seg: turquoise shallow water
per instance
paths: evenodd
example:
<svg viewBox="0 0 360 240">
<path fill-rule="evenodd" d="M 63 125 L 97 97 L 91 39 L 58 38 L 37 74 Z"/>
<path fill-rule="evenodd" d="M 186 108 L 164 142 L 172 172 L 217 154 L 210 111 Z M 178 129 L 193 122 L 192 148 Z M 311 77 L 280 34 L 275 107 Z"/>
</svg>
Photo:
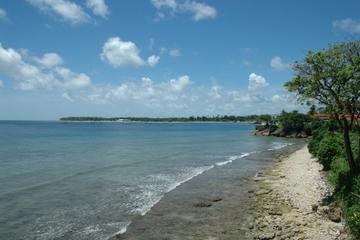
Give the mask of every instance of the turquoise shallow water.
<svg viewBox="0 0 360 240">
<path fill-rule="evenodd" d="M 146 214 L 165 194 L 185 182 L 200 174 L 240 161 L 257 152 L 278 150 L 290 144 L 288 139 L 279 139 L 251 136 L 253 125 L 228 123 L 128 123 L 79 123 L 22 121 L 0 121 L 0 239 L 105 239 L 120 231 L 124 231 L 134 217 Z"/>
</svg>

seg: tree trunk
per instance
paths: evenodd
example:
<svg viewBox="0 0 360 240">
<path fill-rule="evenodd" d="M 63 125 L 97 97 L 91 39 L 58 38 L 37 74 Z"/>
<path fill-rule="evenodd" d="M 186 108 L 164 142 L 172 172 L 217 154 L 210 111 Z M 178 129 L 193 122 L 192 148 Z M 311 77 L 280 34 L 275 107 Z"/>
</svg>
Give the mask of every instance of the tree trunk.
<svg viewBox="0 0 360 240">
<path fill-rule="evenodd" d="M 348 123 L 346 119 L 343 119 L 343 134 L 345 151 L 347 159 L 350 169 L 352 173 L 358 173 L 359 171 L 358 167 L 354 160 L 353 154 L 351 146 L 350 135 L 350 131 Z"/>
</svg>

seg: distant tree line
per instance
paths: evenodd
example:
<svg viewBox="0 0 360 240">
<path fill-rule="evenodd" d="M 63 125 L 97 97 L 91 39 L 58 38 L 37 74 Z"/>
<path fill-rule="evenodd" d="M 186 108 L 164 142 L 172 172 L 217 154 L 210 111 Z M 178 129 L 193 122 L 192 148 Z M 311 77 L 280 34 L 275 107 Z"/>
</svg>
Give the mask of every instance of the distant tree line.
<svg viewBox="0 0 360 240">
<path fill-rule="evenodd" d="M 84 116 L 73 116 L 60 118 L 61 121 L 121 121 L 144 122 L 249 122 L 258 123 L 269 120 L 273 116 L 266 114 L 262 115 L 253 115 L 243 116 L 227 115 L 205 116 L 176 117 L 112 117 L 106 118 L 108 117 Z"/>
</svg>

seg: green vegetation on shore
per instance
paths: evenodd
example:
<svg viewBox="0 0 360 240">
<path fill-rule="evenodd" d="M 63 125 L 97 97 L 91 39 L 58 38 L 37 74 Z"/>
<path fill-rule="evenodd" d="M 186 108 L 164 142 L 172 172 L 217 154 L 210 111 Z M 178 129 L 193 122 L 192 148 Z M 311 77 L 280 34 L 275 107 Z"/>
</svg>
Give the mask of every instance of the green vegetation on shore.
<svg viewBox="0 0 360 240">
<path fill-rule="evenodd" d="M 355 237 L 360 238 L 360 174 L 353 173 L 350 168 L 346 159 L 346 154 L 344 148 L 344 141 L 341 132 L 341 130 L 334 121 L 321 122 L 315 120 L 312 124 L 313 130 L 313 137 L 308 146 L 310 153 L 318 158 L 320 162 L 324 167 L 329 182 L 335 187 L 334 200 L 344 209 L 344 213 L 346 218 L 346 222 Z M 352 146 L 353 154 L 357 154 L 359 151 L 357 143 L 360 137 L 355 132 L 351 131 L 350 136 L 350 141 Z"/>
<path fill-rule="evenodd" d="M 266 115 L 262 115 L 261 119 L 263 124 L 256 127 L 255 135 L 270 136 L 285 137 L 291 137 L 304 138 L 309 136 L 312 134 L 309 125 L 311 121 L 311 114 L 306 114 L 300 113 L 297 111 L 287 112 L 283 110 L 280 115 L 276 116 Z"/>
<path fill-rule="evenodd" d="M 309 151 L 323 164 L 330 182 L 335 186 L 334 198 L 339 205 L 343 207 L 347 224 L 356 239 L 360 239 L 360 41 L 333 44 L 327 49 L 316 52 L 309 52 L 303 62 L 296 62 L 293 66 L 295 73 L 295 77 L 290 81 L 285 84 L 288 90 L 297 94 L 301 102 L 316 104 L 324 108 L 327 113 L 331 115 L 331 119 L 327 121 L 312 121 L 310 126 L 313 136 L 313 138 L 309 144 Z"/>
</svg>

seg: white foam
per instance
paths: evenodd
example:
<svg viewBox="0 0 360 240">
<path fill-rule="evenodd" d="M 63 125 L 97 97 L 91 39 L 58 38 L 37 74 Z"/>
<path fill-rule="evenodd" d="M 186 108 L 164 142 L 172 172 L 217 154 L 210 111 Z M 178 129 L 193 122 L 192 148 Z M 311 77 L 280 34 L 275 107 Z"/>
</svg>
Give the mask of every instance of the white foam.
<svg viewBox="0 0 360 240">
<path fill-rule="evenodd" d="M 134 214 L 139 214 L 143 216 L 157 203 L 161 200 L 165 193 L 167 193 L 173 190 L 182 184 L 203 173 L 209 170 L 215 166 L 211 165 L 209 166 L 184 168 L 177 174 L 172 175 L 170 174 L 159 174 L 151 175 L 147 176 L 144 180 L 147 184 L 145 184 L 138 186 L 140 188 L 140 192 L 134 195 L 129 204 L 131 209 L 130 212 Z"/>
<path fill-rule="evenodd" d="M 126 232 L 127 231 L 127 227 L 131 224 L 130 220 L 129 222 L 124 222 L 126 223 L 120 222 L 123 224 L 119 231 L 114 234 L 114 235 L 109 238 L 111 238 L 116 235 L 122 234 Z"/>
<path fill-rule="evenodd" d="M 102 231 L 101 230 L 99 226 L 100 225 L 94 225 L 96 226 L 90 226 L 86 227 L 83 231 L 83 233 L 87 235 L 92 234 L 96 232 Z"/>
<path fill-rule="evenodd" d="M 236 160 L 243 158 L 250 155 L 252 153 L 244 153 L 240 155 L 238 155 L 230 156 L 227 161 L 219 162 L 215 163 L 215 165 L 220 166 L 227 165 L 225 164 L 231 163 Z"/>
<path fill-rule="evenodd" d="M 288 143 L 278 142 L 274 142 L 270 145 L 272 146 L 268 149 L 269 151 L 278 150 L 286 147 L 289 146 L 293 145 L 293 143 Z"/>
<path fill-rule="evenodd" d="M 81 235 L 76 237 L 79 239 L 110 239 L 116 235 L 125 233 L 127 229 L 131 222 L 129 221 L 125 221 L 127 222 L 113 222 L 107 223 L 88 226 L 84 228 Z M 108 232 L 113 232 L 113 234 L 109 236 Z"/>
</svg>

